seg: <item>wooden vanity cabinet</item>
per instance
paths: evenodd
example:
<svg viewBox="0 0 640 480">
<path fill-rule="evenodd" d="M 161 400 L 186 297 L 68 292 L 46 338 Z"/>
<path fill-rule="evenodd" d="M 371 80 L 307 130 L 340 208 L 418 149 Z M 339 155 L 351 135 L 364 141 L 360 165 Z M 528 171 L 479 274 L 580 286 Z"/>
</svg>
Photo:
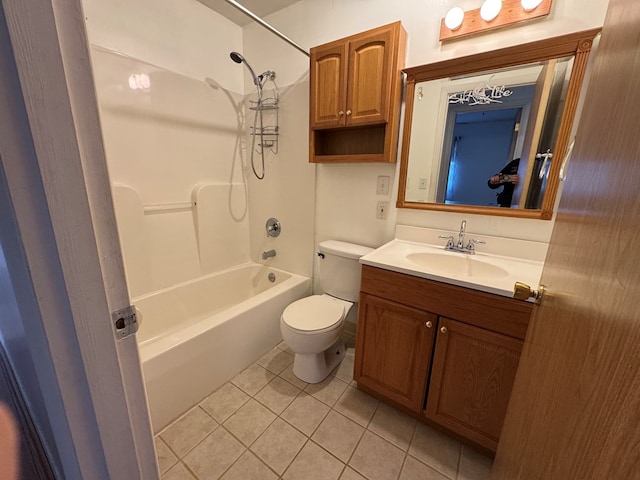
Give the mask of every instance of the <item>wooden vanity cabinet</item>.
<svg viewBox="0 0 640 480">
<path fill-rule="evenodd" d="M 359 372 L 358 383 L 376 391 L 397 403 L 415 411 L 421 410 L 424 402 L 425 387 L 432 351 L 437 317 L 433 314 L 363 293 L 360 298 L 359 334 L 357 338 L 355 368 Z"/>
<path fill-rule="evenodd" d="M 399 21 L 391 24 L 310 49 L 310 162 L 352 162 L 395 161 L 399 123 L 401 71 L 404 65 L 406 34 Z"/>
<path fill-rule="evenodd" d="M 361 389 L 401 407 L 428 422 L 436 425 L 486 450 L 495 452 L 511 392 L 532 307 L 530 303 L 376 268 L 364 265 L 362 269 L 361 291 L 357 332 L 354 377 Z"/>
<path fill-rule="evenodd" d="M 441 317 L 438 323 L 438 331 L 431 372 L 426 408 L 424 413 L 427 418 L 451 431 L 495 452 L 504 420 L 524 341 L 447 318 Z"/>
</svg>

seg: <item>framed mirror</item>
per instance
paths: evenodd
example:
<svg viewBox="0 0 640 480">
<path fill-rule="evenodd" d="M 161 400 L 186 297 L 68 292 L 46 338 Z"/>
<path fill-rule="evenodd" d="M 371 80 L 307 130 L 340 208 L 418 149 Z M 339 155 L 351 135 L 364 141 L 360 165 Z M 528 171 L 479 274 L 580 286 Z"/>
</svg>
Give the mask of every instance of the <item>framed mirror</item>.
<svg viewBox="0 0 640 480">
<path fill-rule="evenodd" d="M 558 189 L 561 166 L 569 148 L 569 139 L 592 43 L 600 29 L 594 29 L 516 46 L 403 70 L 407 77 L 407 92 L 397 207 L 544 219 L 551 219 Z"/>
</svg>

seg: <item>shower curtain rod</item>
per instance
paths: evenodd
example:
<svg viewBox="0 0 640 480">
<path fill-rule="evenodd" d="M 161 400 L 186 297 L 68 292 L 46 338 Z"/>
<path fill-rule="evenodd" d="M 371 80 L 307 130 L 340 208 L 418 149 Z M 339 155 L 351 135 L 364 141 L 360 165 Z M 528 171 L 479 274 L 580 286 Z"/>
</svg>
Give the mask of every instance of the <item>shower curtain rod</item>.
<svg viewBox="0 0 640 480">
<path fill-rule="evenodd" d="M 266 22 L 261 18 L 245 7 L 234 0 L 224 0 L 229 4 L 248 16 L 262 26 L 276 35 L 289 44 L 308 57 L 311 55 L 296 43 L 285 35 Z"/>
</svg>

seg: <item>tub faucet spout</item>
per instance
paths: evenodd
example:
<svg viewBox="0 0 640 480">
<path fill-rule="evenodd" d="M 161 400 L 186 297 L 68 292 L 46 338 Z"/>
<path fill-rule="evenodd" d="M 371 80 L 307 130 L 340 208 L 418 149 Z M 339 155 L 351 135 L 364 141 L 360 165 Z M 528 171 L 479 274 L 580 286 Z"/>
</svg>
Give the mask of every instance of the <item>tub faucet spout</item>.
<svg viewBox="0 0 640 480">
<path fill-rule="evenodd" d="M 271 257 L 275 257 L 276 255 L 276 251 L 272 249 L 273 250 L 266 251 L 262 253 L 262 259 L 265 260 Z"/>
</svg>

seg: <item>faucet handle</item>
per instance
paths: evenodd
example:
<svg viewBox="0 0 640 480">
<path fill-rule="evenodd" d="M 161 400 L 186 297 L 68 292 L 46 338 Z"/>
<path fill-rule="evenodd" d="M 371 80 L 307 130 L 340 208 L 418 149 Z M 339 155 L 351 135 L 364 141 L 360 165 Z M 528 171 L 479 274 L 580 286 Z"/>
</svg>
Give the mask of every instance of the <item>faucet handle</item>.
<svg viewBox="0 0 640 480">
<path fill-rule="evenodd" d="M 471 252 L 475 252 L 475 245 L 473 244 L 486 244 L 486 241 L 482 240 L 472 239 L 470 239 L 466 248 L 467 250 Z"/>
<path fill-rule="evenodd" d="M 453 248 L 455 244 L 454 243 L 454 237 L 451 235 L 439 235 L 438 238 L 447 239 L 447 243 L 445 247 L 446 248 Z"/>
</svg>

